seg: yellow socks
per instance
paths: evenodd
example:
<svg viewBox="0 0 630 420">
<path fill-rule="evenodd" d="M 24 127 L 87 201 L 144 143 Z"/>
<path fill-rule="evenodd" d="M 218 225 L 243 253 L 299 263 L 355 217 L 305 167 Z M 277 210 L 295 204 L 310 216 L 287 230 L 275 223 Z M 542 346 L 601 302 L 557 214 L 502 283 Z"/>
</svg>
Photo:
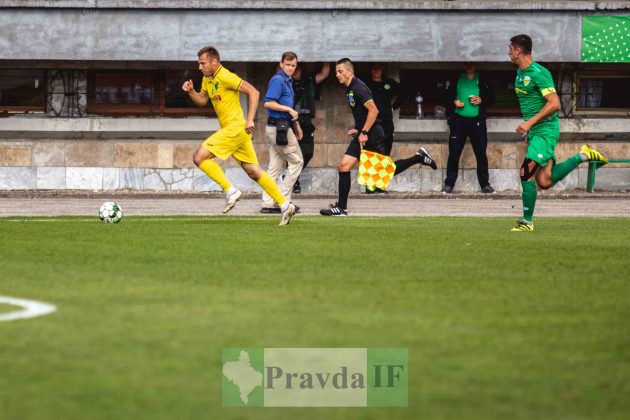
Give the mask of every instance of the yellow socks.
<svg viewBox="0 0 630 420">
<path fill-rule="evenodd" d="M 271 196 L 278 205 L 281 206 L 285 203 L 286 199 L 282 194 L 279 188 L 272 178 L 264 171 L 262 175 L 257 181 L 257 182 L 269 196 Z"/>
<path fill-rule="evenodd" d="M 221 167 L 217 163 L 210 159 L 205 159 L 198 167 L 205 173 L 222 188 L 226 192 L 230 189 L 231 183 L 224 173 Z"/>
</svg>

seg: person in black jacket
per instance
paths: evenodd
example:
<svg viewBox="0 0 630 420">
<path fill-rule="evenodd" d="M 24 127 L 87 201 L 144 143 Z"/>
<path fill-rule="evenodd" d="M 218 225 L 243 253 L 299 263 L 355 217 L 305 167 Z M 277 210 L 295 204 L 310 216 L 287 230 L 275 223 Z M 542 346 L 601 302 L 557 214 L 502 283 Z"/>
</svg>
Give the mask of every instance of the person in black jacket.
<svg viewBox="0 0 630 420">
<path fill-rule="evenodd" d="M 487 145 L 486 109 L 494 104 L 494 97 L 492 92 L 477 70 L 476 64 L 468 62 L 464 64 L 464 70 L 457 79 L 451 82 L 447 90 L 447 113 L 450 130 L 449 139 L 449 155 L 447 165 L 447 174 L 442 191 L 443 194 L 451 194 L 457 180 L 459 167 L 459 161 L 467 138 L 469 138 L 477 161 L 477 178 L 483 193 L 492 194 L 496 192 L 489 183 Z"/>
</svg>

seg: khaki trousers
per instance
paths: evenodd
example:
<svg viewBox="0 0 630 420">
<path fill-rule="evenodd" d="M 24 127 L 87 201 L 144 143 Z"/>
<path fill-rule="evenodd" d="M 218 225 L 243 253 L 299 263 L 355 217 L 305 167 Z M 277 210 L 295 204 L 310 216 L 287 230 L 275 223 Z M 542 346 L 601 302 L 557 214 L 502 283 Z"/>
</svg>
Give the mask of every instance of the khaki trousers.
<svg viewBox="0 0 630 420">
<path fill-rule="evenodd" d="M 271 126 L 266 126 L 266 137 L 267 141 L 270 146 L 269 153 L 269 164 L 267 172 L 278 185 L 282 193 L 288 201 L 291 201 L 291 195 L 293 187 L 301 172 L 303 165 L 303 156 L 296 137 L 291 128 L 287 131 L 288 144 L 284 146 L 280 146 L 276 145 L 276 127 Z M 267 193 L 263 192 L 263 207 L 274 207 L 274 201 Z M 280 176 L 286 161 L 288 167 L 283 182 Z"/>
</svg>

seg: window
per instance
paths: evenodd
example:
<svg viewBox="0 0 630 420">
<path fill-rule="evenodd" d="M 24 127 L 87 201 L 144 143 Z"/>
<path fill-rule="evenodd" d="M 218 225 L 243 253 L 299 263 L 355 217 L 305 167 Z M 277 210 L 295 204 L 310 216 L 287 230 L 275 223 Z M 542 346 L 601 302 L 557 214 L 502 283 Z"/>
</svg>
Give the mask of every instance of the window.
<svg viewBox="0 0 630 420">
<path fill-rule="evenodd" d="M 152 71 L 130 70 L 100 70 L 89 72 L 88 89 L 88 112 L 97 114 L 110 115 L 202 115 L 215 115 L 210 101 L 205 107 L 197 107 L 181 88 L 184 81 L 192 79 L 196 90 L 200 90 L 202 77 L 201 73 L 197 70 L 156 70 Z"/>
<path fill-rule="evenodd" d="M 423 110 L 425 115 L 432 117 L 436 106 L 446 106 L 445 99 L 447 86 L 461 74 L 461 69 L 430 70 L 424 69 L 400 69 L 400 80 L 407 94 L 402 103 L 400 114 L 401 118 L 414 118 L 416 111 L 415 95 L 419 91 L 423 97 Z M 514 90 L 514 81 L 516 72 L 512 70 L 488 70 L 480 69 L 483 76 L 487 81 L 495 97 L 495 105 L 488 109 L 487 116 L 521 116 L 519 105 Z"/>
<path fill-rule="evenodd" d="M 0 111 L 35 112 L 46 112 L 46 77 L 45 70 L 5 69 L 0 69 Z"/>
<path fill-rule="evenodd" d="M 575 113 L 580 114 L 595 114 L 626 115 L 630 109 L 630 75 L 626 72 L 621 73 L 609 72 L 585 72 L 576 74 L 575 79 L 574 94 L 574 103 Z"/>
</svg>

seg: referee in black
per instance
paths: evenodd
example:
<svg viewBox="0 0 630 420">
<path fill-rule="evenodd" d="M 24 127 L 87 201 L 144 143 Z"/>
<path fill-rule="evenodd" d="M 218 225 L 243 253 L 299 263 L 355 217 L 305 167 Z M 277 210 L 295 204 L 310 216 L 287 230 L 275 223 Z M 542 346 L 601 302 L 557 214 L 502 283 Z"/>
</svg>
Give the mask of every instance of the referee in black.
<svg viewBox="0 0 630 420">
<path fill-rule="evenodd" d="M 375 104 L 370 90 L 365 83 L 354 76 L 354 66 L 350 59 L 343 58 L 336 62 L 336 76 L 339 82 L 346 87 L 346 96 L 354 118 L 354 128 L 350 129 L 347 134 L 351 140 L 345 153 L 337 167 L 339 172 L 339 200 L 328 208 L 320 210 L 320 214 L 324 216 L 348 216 L 347 202 L 351 186 L 351 170 L 359 161 L 361 149 L 385 155 L 385 134 L 382 127 L 376 122 L 379 112 Z M 406 159 L 400 159 L 395 162 L 396 168 L 394 175 L 402 172 L 411 166 L 417 163 L 430 166 L 435 170 L 437 166 L 428 152 L 423 147 L 411 157 Z"/>
</svg>

